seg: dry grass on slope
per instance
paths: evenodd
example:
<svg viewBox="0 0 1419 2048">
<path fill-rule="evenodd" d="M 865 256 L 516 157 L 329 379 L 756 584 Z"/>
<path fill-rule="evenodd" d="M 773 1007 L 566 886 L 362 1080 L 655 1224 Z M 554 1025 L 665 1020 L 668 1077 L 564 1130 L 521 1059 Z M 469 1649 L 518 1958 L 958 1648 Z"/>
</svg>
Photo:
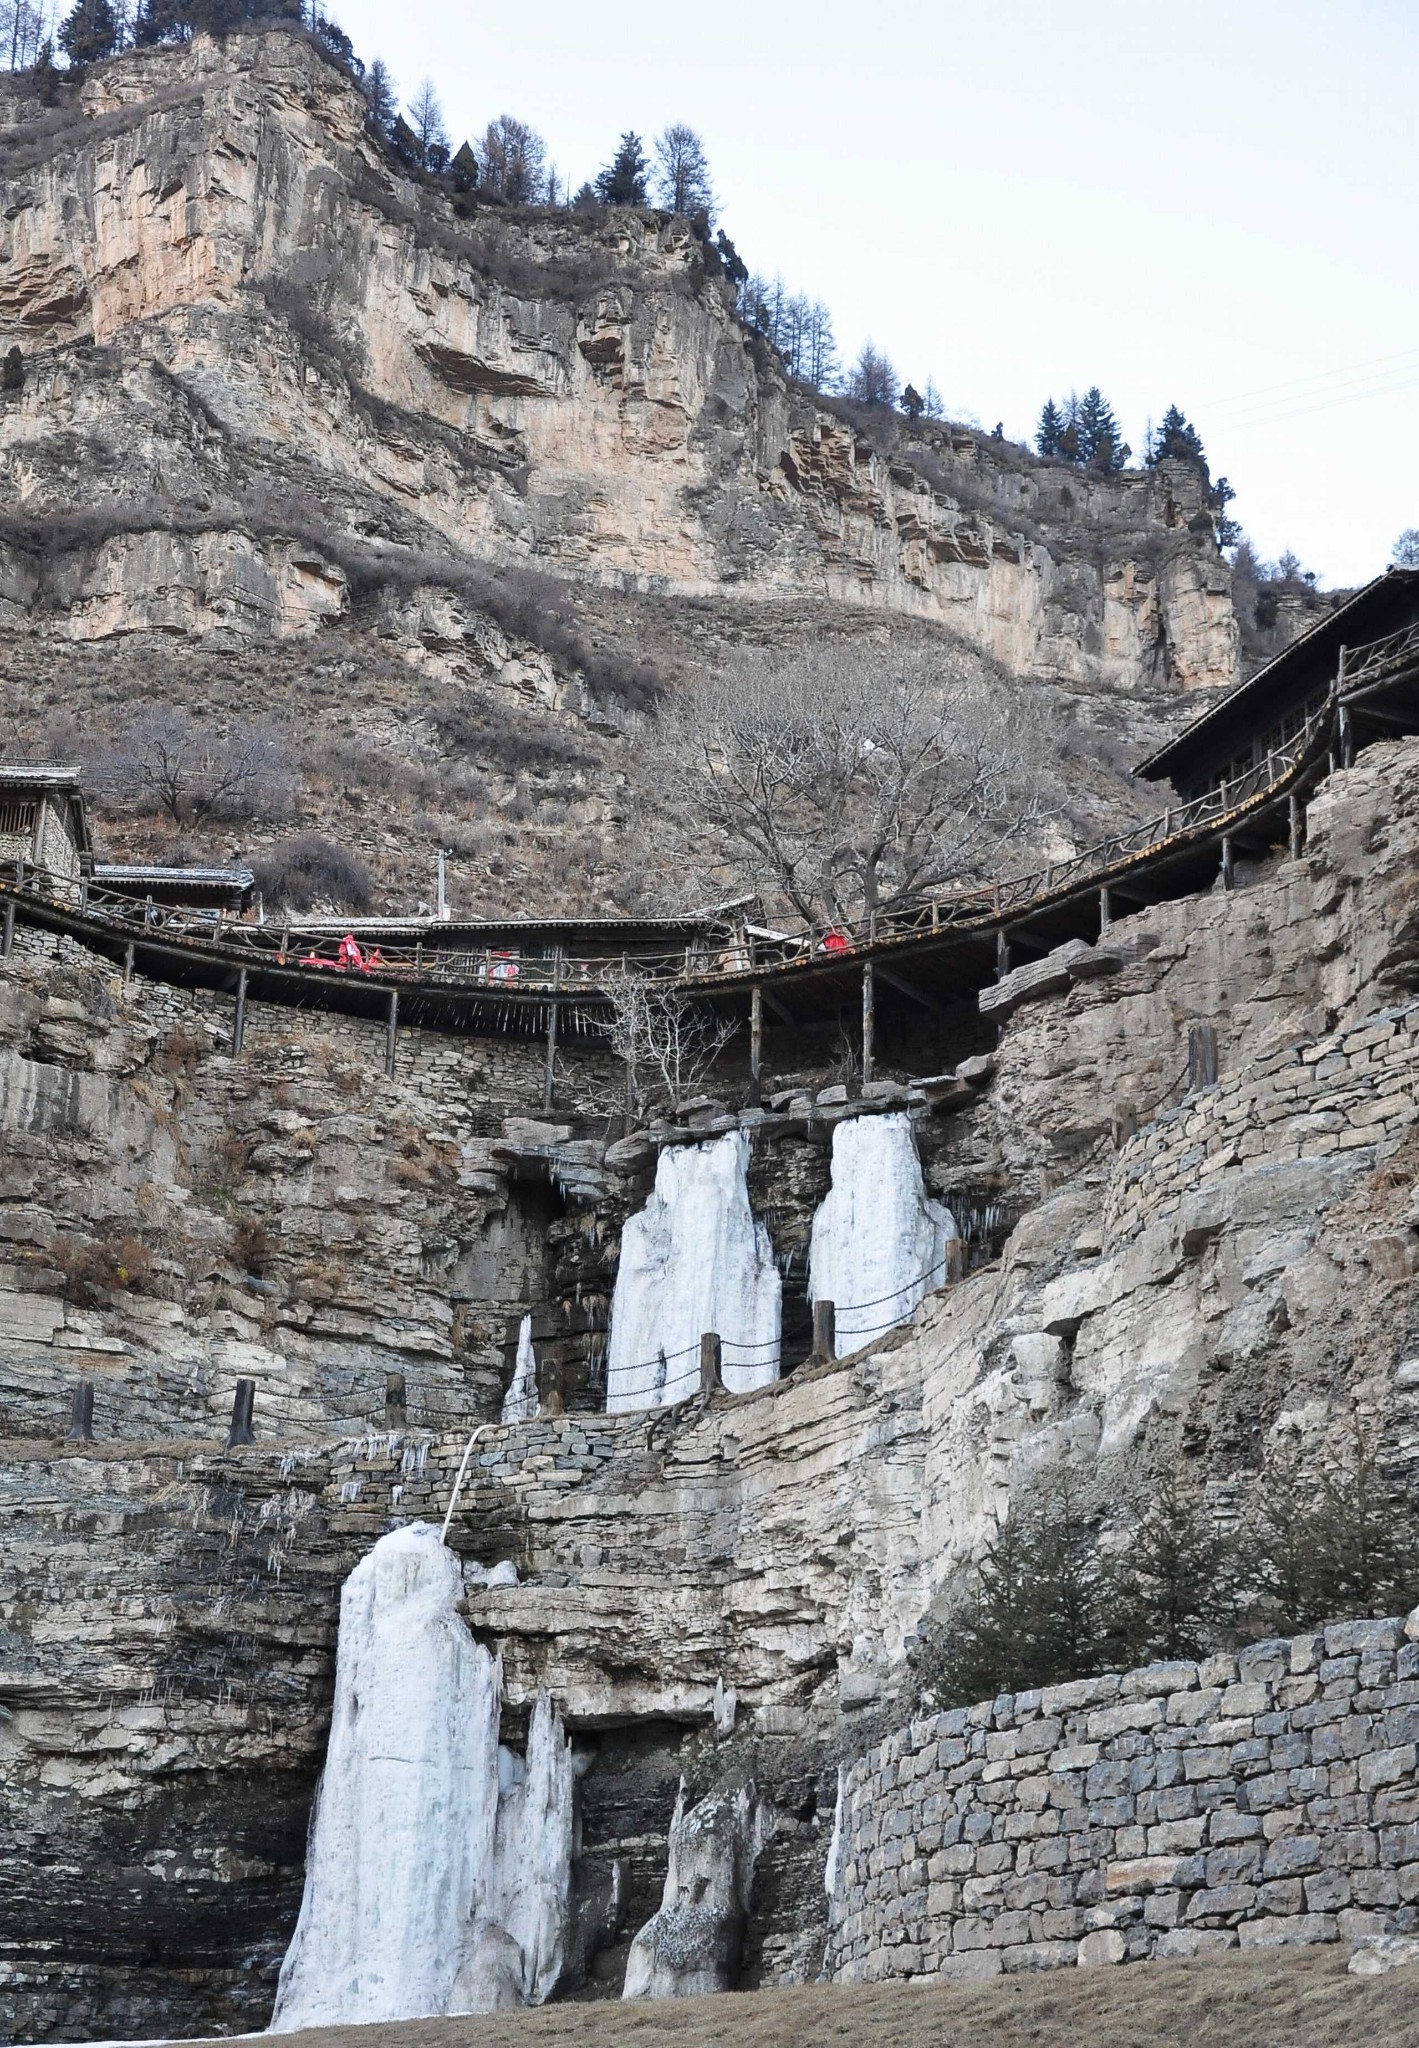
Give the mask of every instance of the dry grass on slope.
<svg viewBox="0 0 1419 2048">
<path fill-rule="evenodd" d="M 1348 1946 L 1314 1950 L 1252 1952 L 1186 1962 L 1142 1964 L 1111 1970 L 1063 1969 L 969 1985 L 929 1981 L 871 1986 L 816 1986 L 677 2002 L 555 2005 L 537 2012 L 316 2031 L 288 2038 L 311 2048 L 606 2048 L 838 2048 L 1092 2048 L 1354 2048 L 1412 2048 L 1419 2039 L 1419 1969 L 1364 1980 L 1347 1976 Z"/>
</svg>

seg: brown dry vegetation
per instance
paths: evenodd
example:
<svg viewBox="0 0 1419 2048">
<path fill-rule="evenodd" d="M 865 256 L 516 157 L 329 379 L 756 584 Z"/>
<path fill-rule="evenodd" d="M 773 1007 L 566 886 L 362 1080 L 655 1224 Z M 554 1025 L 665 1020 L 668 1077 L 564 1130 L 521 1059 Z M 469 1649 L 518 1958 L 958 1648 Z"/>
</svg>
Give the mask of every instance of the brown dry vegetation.
<svg viewBox="0 0 1419 2048">
<path fill-rule="evenodd" d="M 1297 1952 L 1254 1952 L 1201 1960 L 1018 1975 L 981 1985 L 954 1985 L 933 1980 L 874 1986 L 817 1985 L 790 1990 L 639 2004 L 574 2004 L 484 2017 L 322 2030 L 291 2036 L 292 2043 L 318 2048 L 576 2048 L 782 2048 L 794 2042 L 808 2048 L 971 2048 L 986 2042 L 993 2048 L 1353 2048 L 1412 2048 L 1419 2037 L 1419 1971 L 1413 1968 L 1366 1980 L 1346 1975 L 1347 1946 Z"/>
</svg>

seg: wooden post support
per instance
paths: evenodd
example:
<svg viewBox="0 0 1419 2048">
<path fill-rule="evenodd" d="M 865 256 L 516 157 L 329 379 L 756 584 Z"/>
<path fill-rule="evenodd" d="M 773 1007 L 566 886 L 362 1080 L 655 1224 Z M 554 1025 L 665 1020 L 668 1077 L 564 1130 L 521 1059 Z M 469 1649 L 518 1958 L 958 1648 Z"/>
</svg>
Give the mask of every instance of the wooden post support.
<svg viewBox="0 0 1419 2048">
<path fill-rule="evenodd" d="M 1304 815 L 1298 793 L 1292 790 L 1288 802 L 1289 834 L 1289 852 L 1292 859 L 1298 859 L 1303 851 L 1304 841 Z"/>
<path fill-rule="evenodd" d="M 542 1105 L 544 1113 L 550 1113 L 554 1106 L 559 1020 L 559 1005 L 555 999 L 549 1002 Z"/>
<path fill-rule="evenodd" d="M 1003 928 L 997 932 L 997 979 L 1001 979 L 1011 970 L 1011 949 L 1009 937 Z"/>
<path fill-rule="evenodd" d="M 135 955 L 135 943 L 131 940 L 126 944 L 123 969 L 123 986 L 128 987 L 131 983 L 134 969 Z"/>
<path fill-rule="evenodd" d="M 873 966 L 869 961 L 862 966 L 862 1079 L 864 1086 L 874 1079 L 875 1035 L 875 980 Z"/>
<path fill-rule="evenodd" d="M 255 1387 L 255 1381 L 249 1378 L 239 1378 L 236 1383 L 231 1422 L 226 1440 L 226 1447 L 229 1451 L 235 1447 L 254 1444 L 253 1419 Z"/>
<path fill-rule="evenodd" d="M 562 1378 L 562 1368 L 559 1360 L 544 1356 L 538 1364 L 539 1419 L 559 1417 L 565 1414 L 565 1399 Z"/>
<path fill-rule="evenodd" d="M 239 1057 L 243 1049 L 246 1018 L 248 971 L 244 966 L 239 972 L 235 1003 L 232 1045 L 232 1056 Z"/>
<path fill-rule="evenodd" d="M 1338 713 L 1338 724 L 1341 767 L 1347 769 L 1353 766 L 1354 757 L 1353 728 L 1350 706 L 1341 702 Z"/>
<path fill-rule="evenodd" d="M 836 1355 L 835 1304 L 830 1300 L 817 1300 L 812 1303 L 812 1346 L 811 1359 L 813 1363 L 823 1363 L 831 1361 Z"/>
<path fill-rule="evenodd" d="M 714 1332 L 704 1332 L 700 1340 L 700 1391 L 702 1395 L 710 1395 L 722 1389 L 722 1348 L 720 1336 Z"/>
<path fill-rule="evenodd" d="M 402 1429 L 407 1423 L 407 1400 L 405 1375 L 399 1371 L 386 1373 L 384 1413 L 386 1429 Z"/>
<path fill-rule="evenodd" d="M 1230 834 L 1224 834 L 1221 843 L 1221 878 L 1224 891 L 1233 890 L 1235 877 L 1233 842 Z"/>
<path fill-rule="evenodd" d="M 760 1106 L 762 1093 L 762 1061 L 763 1007 L 761 986 L 755 984 L 751 992 L 750 1025 L 750 1106 Z"/>
<path fill-rule="evenodd" d="M 1101 934 L 1109 929 L 1113 921 L 1111 893 L 1109 886 L 1105 885 L 1100 887 L 1100 930 Z"/>
<path fill-rule="evenodd" d="M 9 956 L 13 948 L 16 908 L 12 898 L 5 903 L 3 927 L 3 942 L 0 948 L 4 956 Z"/>
<path fill-rule="evenodd" d="M 67 1440 L 73 1442 L 90 1442 L 94 1441 L 93 1419 L 94 1397 L 94 1383 L 89 1380 L 79 1380 L 74 1389 L 72 1403 L 72 1418 Z"/>
<path fill-rule="evenodd" d="M 964 1240 L 958 1236 L 947 1239 L 945 1246 L 945 1258 L 943 1280 L 946 1285 L 956 1284 L 964 1279 L 966 1270 L 966 1249 Z"/>
<path fill-rule="evenodd" d="M 398 1027 L 399 999 L 398 989 L 393 989 L 389 996 L 386 1037 L 385 1070 L 387 1076 L 393 1078 L 395 1071 Z"/>
<path fill-rule="evenodd" d="M 1194 1025 L 1189 1027 L 1188 1062 L 1188 1091 L 1215 1086 L 1218 1078 L 1218 1053 L 1216 1027 L 1208 1025 Z"/>
</svg>

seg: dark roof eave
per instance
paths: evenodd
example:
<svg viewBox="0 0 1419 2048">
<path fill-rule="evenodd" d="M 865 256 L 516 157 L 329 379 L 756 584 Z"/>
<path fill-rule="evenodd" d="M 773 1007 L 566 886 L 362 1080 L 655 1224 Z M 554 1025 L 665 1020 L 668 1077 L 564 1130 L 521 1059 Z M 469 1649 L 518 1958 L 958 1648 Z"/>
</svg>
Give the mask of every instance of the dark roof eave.
<svg viewBox="0 0 1419 2048">
<path fill-rule="evenodd" d="M 1192 744 L 1239 702 L 1314 649 L 1314 644 L 1385 587 L 1412 585 L 1419 591 L 1419 573 L 1392 567 L 1363 587 L 1354 596 L 1316 622 L 1252 676 L 1233 686 L 1205 711 L 1138 764 L 1133 771 L 1136 776 L 1152 780 L 1166 780 L 1175 755 L 1185 755 Z"/>
</svg>

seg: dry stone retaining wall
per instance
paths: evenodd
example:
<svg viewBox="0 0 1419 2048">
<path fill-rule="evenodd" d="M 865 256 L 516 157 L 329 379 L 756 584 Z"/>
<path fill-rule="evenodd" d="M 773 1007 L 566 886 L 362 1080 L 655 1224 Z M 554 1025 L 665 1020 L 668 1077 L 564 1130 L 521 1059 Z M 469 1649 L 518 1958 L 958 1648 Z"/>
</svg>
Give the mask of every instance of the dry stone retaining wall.
<svg viewBox="0 0 1419 2048">
<path fill-rule="evenodd" d="M 1124 1145 L 1111 1178 L 1104 1209 L 1105 1237 L 1114 1242 L 1175 1212 L 1186 1196 L 1226 1169 L 1261 1162 L 1391 1150 L 1419 1114 L 1419 1002 L 1377 1013 L 1323 1038 L 1282 1048 L 1251 1063 L 1244 1072 L 1189 1096 L 1179 1107 L 1161 1115 Z"/>
<path fill-rule="evenodd" d="M 1168 1663 L 1005 1697 L 917 1720 L 857 1761 L 846 1777 L 826 1968 L 839 1981 L 940 1974 L 976 1977 L 1034 1967 L 1186 1956 L 1230 1947 L 1313 1942 L 1419 1929 L 1419 1610 L 1408 1621 L 1368 1619 L 1195 1662 Z"/>
</svg>

